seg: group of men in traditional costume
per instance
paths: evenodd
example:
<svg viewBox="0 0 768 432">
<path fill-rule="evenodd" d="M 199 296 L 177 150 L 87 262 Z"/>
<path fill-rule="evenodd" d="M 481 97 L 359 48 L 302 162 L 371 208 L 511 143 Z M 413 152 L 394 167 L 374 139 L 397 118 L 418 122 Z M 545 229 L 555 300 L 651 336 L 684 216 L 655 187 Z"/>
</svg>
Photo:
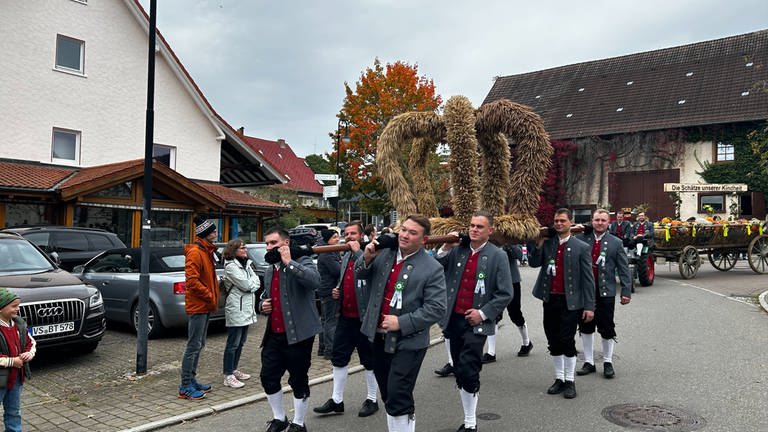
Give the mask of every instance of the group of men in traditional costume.
<svg viewBox="0 0 768 432">
<path fill-rule="evenodd" d="M 443 245 L 431 256 L 423 247 L 432 227 L 428 218 L 413 214 L 403 219 L 397 236 L 388 237 L 392 247 L 382 247 L 383 237 L 363 245 L 363 227 L 356 221 L 346 226 L 344 234 L 349 250 L 342 255 L 338 282 L 331 295 L 339 302 L 338 320 L 332 344 L 333 391 L 330 399 L 313 410 L 319 414 L 343 413 L 347 366 L 355 348 L 366 373 L 367 396 L 357 415 L 367 417 L 379 410 L 376 387 L 380 390 L 389 432 L 415 431 L 414 387 L 430 341 L 430 326 L 439 324 L 447 338 L 452 365 L 447 374 L 454 374 L 464 415 L 459 431 L 477 431 L 477 410 L 482 364 L 495 361 L 495 339 L 484 356 L 483 351 L 487 339 L 493 338 L 505 307 L 519 330 L 522 341 L 518 356 L 526 356 L 533 347 L 520 307 L 519 251 L 497 247 L 489 241 L 494 231 L 494 216 L 480 210 L 473 215 L 467 228 L 468 237 L 459 242 Z M 532 295 L 542 300 L 544 329 L 555 371 L 555 380 L 546 393 L 577 397 L 573 376 L 594 372 L 593 335 L 596 330 L 602 336 L 604 377 L 613 378 L 612 355 L 615 336 L 613 318 L 616 293 L 620 292 L 622 305 L 629 303 L 631 282 L 623 242 L 609 232 L 608 211 L 594 211 L 591 233 L 571 236 L 572 216 L 568 209 L 559 209 L 554 216 L 554 235 L 527 244 L 530 266 L 541 268 Z M 313 298 L 321 277 L 308 257 L 292 257 L 287 232 L 278 228 L 266 232 L 267 249 L 276 257 L 265 276 L 265 289 L 258 309 L 269 317 L 263 342 L 261 380 L 273 413 L 267 432 L 303 432 L 310 391 L 307 377 L 314 338 L 321 328 Z M 287 370 L 294 395 L 294 418 L 289 422 L 283 407 L 280 379 Z M 577 373 L 575 334 L 580 329 L 586 362 Z"/>
</svg>

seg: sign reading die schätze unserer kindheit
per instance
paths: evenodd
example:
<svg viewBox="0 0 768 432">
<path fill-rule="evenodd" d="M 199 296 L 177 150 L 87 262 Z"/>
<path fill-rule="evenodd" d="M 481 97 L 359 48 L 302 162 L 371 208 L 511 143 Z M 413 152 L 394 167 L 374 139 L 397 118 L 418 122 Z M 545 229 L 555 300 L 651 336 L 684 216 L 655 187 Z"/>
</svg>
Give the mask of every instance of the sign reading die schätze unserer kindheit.
<svg viewBox="0 0 768 432">
<path fill-rule="evenodd" d="M 747 192 L 748 188 L 746 184 L 741 184 L 737 183 L 731 184 L 702 184 L 696 183 L 692 184 L 682 183 L 664 183 L 664 192 L 719 192 L 724 193 Z"/>
</svg>

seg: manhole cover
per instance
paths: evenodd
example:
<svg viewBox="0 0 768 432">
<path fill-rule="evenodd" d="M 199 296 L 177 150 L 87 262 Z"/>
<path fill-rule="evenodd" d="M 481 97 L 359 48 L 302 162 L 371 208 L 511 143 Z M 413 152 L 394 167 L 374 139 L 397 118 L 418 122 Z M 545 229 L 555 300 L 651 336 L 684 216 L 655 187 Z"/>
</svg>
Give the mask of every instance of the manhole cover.
<svg viewBox="0 0 768 432">
<path fill-rule="evenodd" d="M 477 418 L 481 420 L 491 421 L 492 420 L 498 420 L 502 417 L 501 416 L 495 413 L 479 413 L 481 414 L 477 414 Z"/>
<path fill-rule="evenodd" d="M 692 431 L 699 429 L 705 426 L 706 422 L 702 417 L 692 414 L 687 413 L 679 409 L 667 406 L 654 404 L 621 404 L 604 408 L 602 412 L 602 416 L 614 424 L 648 430 L 664 432 L 669 431 L 677 432 Z"/>
</svg>

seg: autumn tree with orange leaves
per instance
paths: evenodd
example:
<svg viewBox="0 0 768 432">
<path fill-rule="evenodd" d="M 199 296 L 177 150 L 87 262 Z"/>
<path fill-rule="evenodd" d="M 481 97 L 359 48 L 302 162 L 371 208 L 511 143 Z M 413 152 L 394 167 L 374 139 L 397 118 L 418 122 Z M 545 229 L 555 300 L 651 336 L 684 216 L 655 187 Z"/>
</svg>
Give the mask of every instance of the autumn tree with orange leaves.
<svg viewBox="0 0 768 432">
<path fill-rule="evenodd" d="M 380 178 L 377 174 L 375 160 L 377 139 L 389 121 L 397 115 L 411 111 L 436 111 L 442 102 L 440 95 L 436 94 L 435 86 L 432 80 L 418 74 L 418 66 L 399 61 L 383 66 L 377 57 L 372 67 L 367 68 L 356 83 L 353 91 L 348 82 L 344 82 L 346 95 L 342 108 L 337 117 L 349 125 L 350 144 L 341 143 L 340 159 L 340 169 L 342 180 L 340 193 L 343 198 L 350 198 L 360 194 L 359 207 L 371 214 L 382 214 L 391 208 L 387 193 Z M 337 130 L 330 134 L 334 141 L 334 152 L 327 157 L 335 164 L 338 148 Z M 435 190 L 447 189 L 447 182 L 435 176 Z M 403 157 L 404 166 L 407 166 L 407 153 L 411 149 L 407 145 Z M 437 171 L 437 155 L 429 163 L 434 166 L 433 172 Z"/>
</svg>

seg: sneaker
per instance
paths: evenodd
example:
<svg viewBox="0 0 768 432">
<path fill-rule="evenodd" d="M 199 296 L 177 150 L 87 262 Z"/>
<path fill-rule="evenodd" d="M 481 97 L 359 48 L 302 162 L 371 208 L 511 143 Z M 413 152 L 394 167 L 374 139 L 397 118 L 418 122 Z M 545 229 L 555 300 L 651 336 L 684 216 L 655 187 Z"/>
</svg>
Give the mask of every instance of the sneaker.
<svg viewBox="0 0 768 432">
<path fill-rule="evenodd" d="M 212 386 L 199 383 L 193 377 L 191 384 L 195 389 L 204 393 L 208 393 L 212 390 Z"/>
<path fill-rule="evenodd" d="M 487 353 L 485 353 L 482 358 L 482 363 L 485 364 L 496 362 L 496 355 L 492 355 Z"/>
<path fill-rule="evenodd" d="M 186 386 L 179 386 L 178 398 L 184 399 L 195 400 L 199 400 L 204 398 L 206 394 L 202 391 L 198 390 L 191 384 Z"/>
<path fill-rule="evenodd" d="M 290 423 L 289 423 L 287 416 L 284 420 L 274 419 L 271 420 L 266 423 L 268 427 L 267 426 L 266 432 L 282 432 L 286 430 Z"/>
<path fill-rule="evenodd" d="M 237 379 L 234 375 L 227 375 L 224 379 L 224 383 L 223 381 L 224 386 L 226 386 L 234 388 L 240 388 L 244 386 L 245 384 Z"/>
<path fill-rule="evenodd" d="M 247 380 L 251 378 L 251 375 L 246 373 L 244 373 L 238 370 L 235 370 L 233 373 L 234 377 L 241 381 L 243 381 Z"/>
</svg>

